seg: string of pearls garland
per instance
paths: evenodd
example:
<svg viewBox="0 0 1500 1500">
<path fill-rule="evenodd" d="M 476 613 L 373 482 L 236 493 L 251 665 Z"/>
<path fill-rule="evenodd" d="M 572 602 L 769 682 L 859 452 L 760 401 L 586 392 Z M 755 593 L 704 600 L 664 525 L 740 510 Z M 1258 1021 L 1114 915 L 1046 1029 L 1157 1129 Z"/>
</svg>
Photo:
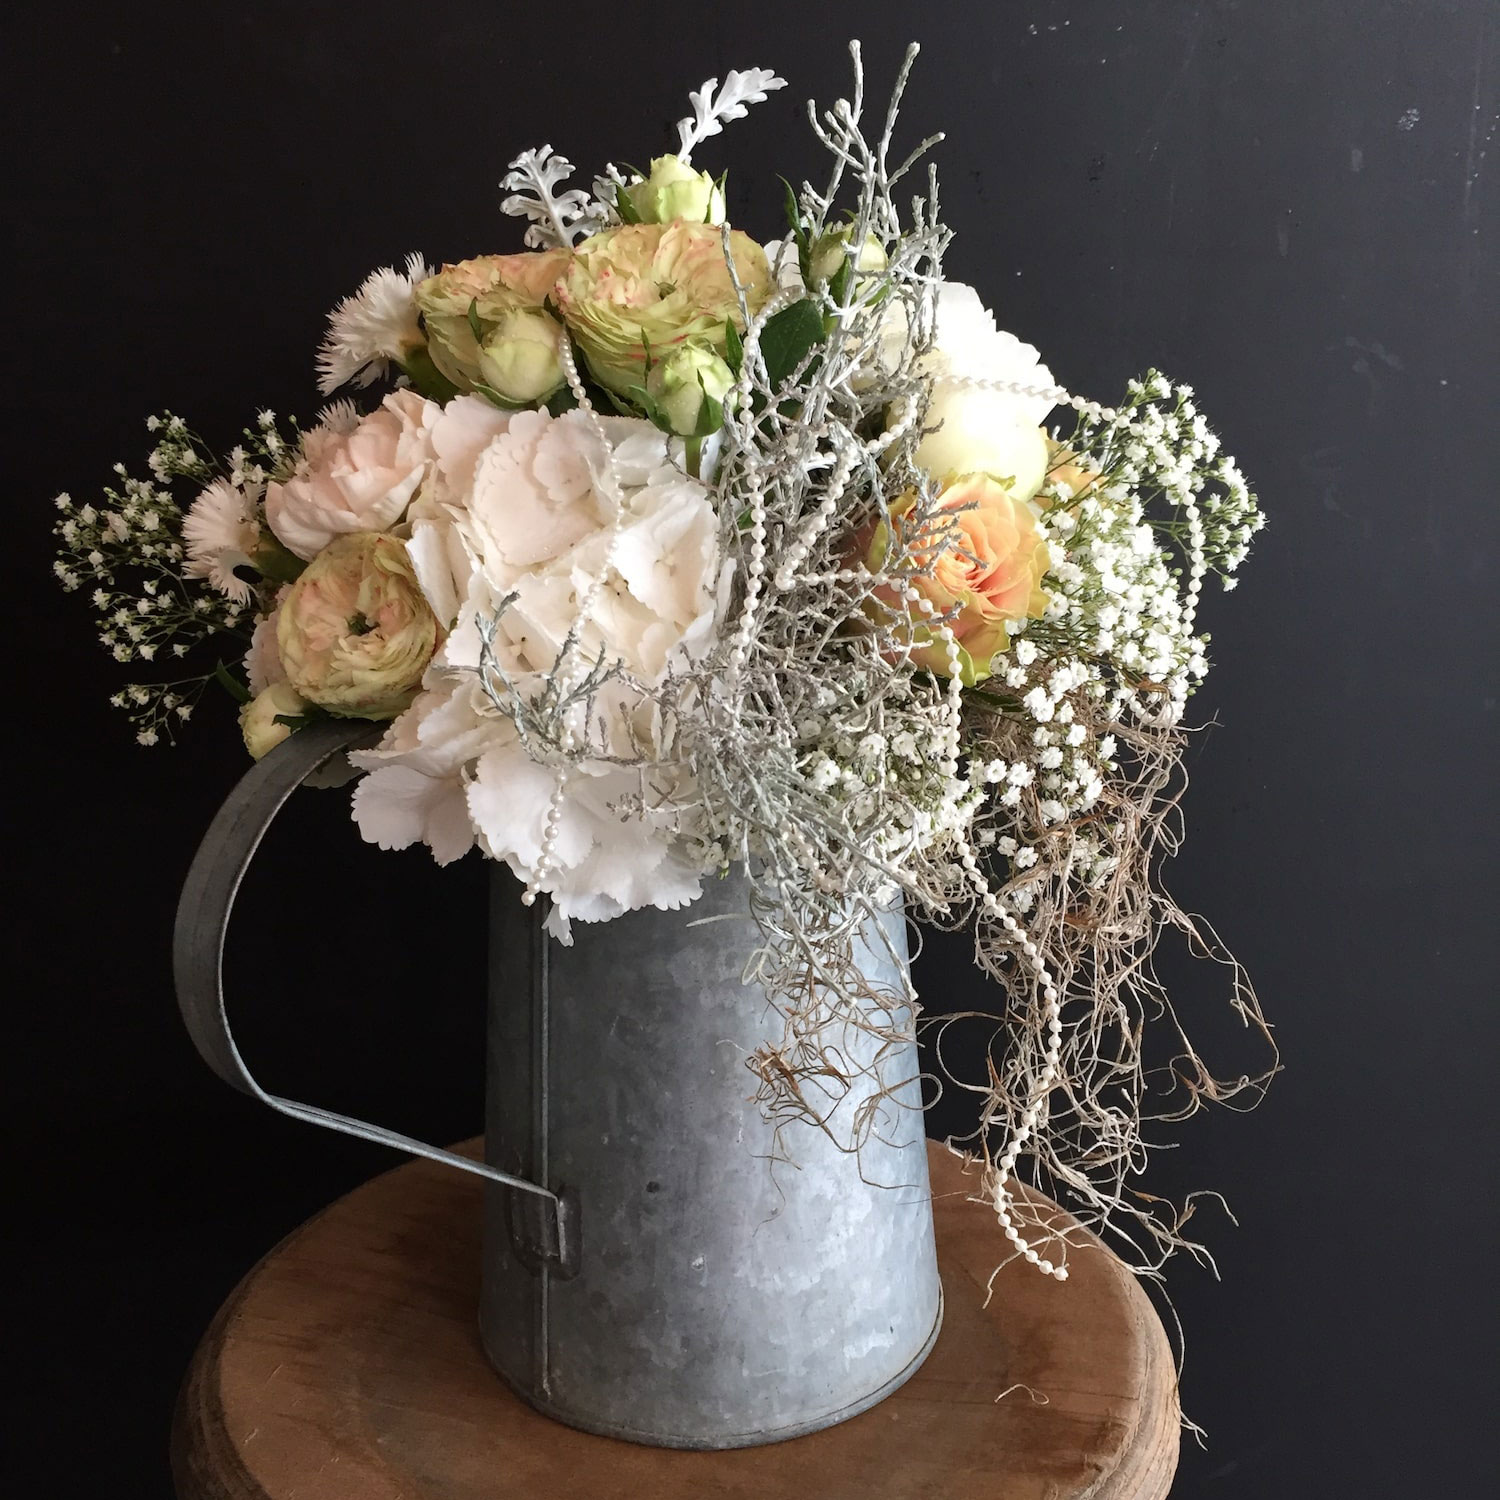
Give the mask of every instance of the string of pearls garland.
<svg viewBox="0 0 1500 1500">
<path fill-rule="evenodd" d="M 962 831 L 956 828 L 954 835 L 965 876 L 987 913 L 998 920 L 1022 952 L 1034 974 L 1042 996 L 1048 1035 L 1042 1071 L 1017 1125 L 1008 1138 L 998 1164 L 994 1185 L 994 1207 L 1003 1232 L 1018 1254 L 1044 1274 L 1064 1282 L 1069 1274 L 1065 1265 L 1053 1263 L 1022 1235 L 1011 1214 L 1012 1196 L 1007 1187 L 1022 1149 L 1035 1131 L 1042 1107 L 1058 1081 L 1061 1061 L 1061 996 L 1052 974 L 1035 942 L 990 888 L 976 852 Z M 960 672 L 960 645 L 950 625 L 940 621 L 935 629 L 944 645 L 948 664 L 943 773 L 950 781 L 958 776 L 962 717 L 962 680 Z M 937 608 L 908 581 L 902 583 L 903 598 L 928 621 L 938 614 Z"/>
<path fill-rule="evenodd" d="M 571 714 L 565 715 L 561 728 L 560 745 L 564 757 L 554 769 L 554 780 L 547 807 L 538 857 L 520 897 L 524 906 L 533 905 L 554 865 L 561 811 L 572 772 L 567 756 L 576 743 Z M 623 503 L 617 503 L 600 567 L 580 602 L 577 619 L 564 644 L 553 670 L 560 688 L 565 689 L 573 678 L 573 655 L 582 626 L 588 621 L 612 563 L 624 515 Z M 620 488 L 614 464 L 613 451 L 598 414 L 587 395 L 569 340 L 565 337 L 559 341 L 560 359 L 569 389 L 603 447 L 613 482 Z"/>
<path fill-rule="evenodd" d="M 974 377 L 951 377 L 944 375 L 944 382 L 965 388 L 992 391 L 1027 398 L 1048 399 L 1055 405 L 1065 405 L 1089 419 L 1111 423 L 1118 421 L 1120 414 L 1117 409 L 1074 395 L 1061 386 L 1046 386 L 1015 380 L 999 380 Z"/>
</svg>

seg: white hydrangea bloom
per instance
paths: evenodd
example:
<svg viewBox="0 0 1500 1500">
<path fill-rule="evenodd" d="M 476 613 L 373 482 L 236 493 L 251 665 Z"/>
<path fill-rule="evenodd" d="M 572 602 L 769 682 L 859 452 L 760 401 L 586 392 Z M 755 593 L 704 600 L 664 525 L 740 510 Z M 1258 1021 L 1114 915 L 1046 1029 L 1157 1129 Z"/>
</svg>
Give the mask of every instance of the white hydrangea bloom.
<svg viewBox="0 0 1500 1500">
<path fill-rule="evenodd" d="M 720 555 L 718 518 L 705 487 L 673 465 L 665 437 L 647 423 L 625 419 L 603 421 L 604 441 L 584 413 L 501 412 L 475 397 L 452 401 L 434 428 L 435 482 L 411 511 L 409 548 L 423 591 L 451 632 L 432 662 L 425 690 L 375 749 L 355 758 L 369 773 L 356 794 L 356 816 L 366 838 L 392 848 L 425 841 L 439 859 L 454 858 L 476 842 L 526 880 L 537 872 L 556 771 L 531 754 L 505 704 L 485 694 L 478 675 L 486 660 L 482 632 L 491 629 L 490 658 L 523 699 L 542 691 L 588 598 L 593 606 L 577 633 L 577 662 L 618 664 L 618 674 L 593 694 L 593 718 L 578 731 L 603 754 L 629 757 L 663 752 L 656 710 L 642 690 L 660 683 L 674 660 L 695 660 L 708 649 L 727 602 L 730 566 Z M 554 900 L 553 930 L 563 935 L 571 918 L 595 922 L 644 905 L 674 909 L 697 895 L 701 861 L 689 856 L 695 830 L 685 825 L 691 788 L 675 767 L 622 766 L 590 758 L 567 776 L 545 888 Z"/>
</svg>

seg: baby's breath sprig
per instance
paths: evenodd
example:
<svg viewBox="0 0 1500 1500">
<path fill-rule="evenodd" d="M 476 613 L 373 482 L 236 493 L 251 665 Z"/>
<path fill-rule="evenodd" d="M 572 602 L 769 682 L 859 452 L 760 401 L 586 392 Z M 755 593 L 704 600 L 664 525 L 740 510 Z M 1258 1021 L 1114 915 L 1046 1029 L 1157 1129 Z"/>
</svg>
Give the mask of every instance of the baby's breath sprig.
<svg viewBox="0 0 1500 1500">
<path fill-rule="evenodd" d="M 53 570 L 65 592 L 87 591 L 101 645 L 121 664 L 186 658 L 194 648 L 226 636 L 238 642 L 234 654 L 242 653 L 257 602 L 255 585 L 232 570 L 221 573 L 196 568 L 184 528 L 188 505 L 212 483 L 223 483 L 254 507 L 269 477 L 282 477 L 295 463 L 300 438 L 295 420 L 283 431 L 274 413 L 265 410 L 221 461 L 179 415 L 164 413 L 145 422 L 156 441 L 147 459 L 150 478 L 133 477 L 123 463 L 114 465 L 115 479 L 94 502 L 77 502 L 67 493 L 56 497 L 58 553 Z M 223 676 L 218 666 L 167 683 L 132 683 L 111 697 L 111 704 L 126 712 L 141 744 L 171 743 L 209 681 Z"/>
<path fill-rule="evenodd" d="M 212 672 L 164 683 L 132 683 L 110 697 L 111 706 L 124 711 L 136 733 L 137 742 L 148 747 L 161 743 L 175 743 L 177 729 L 190 718 L 204 689 L 215 676 Z"/>
<path fill-rule="evenodd" d="M 1235 586 L 1234 573 L 1247 554 L 1251 540 L 1266 521 L 1235 460 L 1222 452 L 1221 442 L 1197 407 L 1193 387 L 1173 384 L 1155 369 L 1127 384 L 1127 396 L 1110 420 L 1082 417 L 1066 445 L 1100 476 L 1100 488 L 1130 490 L 1141 502 L 1145 522 L 1174 542 L 1191 569 L 1218 575 L 1227 591 Z"/>
</svg>

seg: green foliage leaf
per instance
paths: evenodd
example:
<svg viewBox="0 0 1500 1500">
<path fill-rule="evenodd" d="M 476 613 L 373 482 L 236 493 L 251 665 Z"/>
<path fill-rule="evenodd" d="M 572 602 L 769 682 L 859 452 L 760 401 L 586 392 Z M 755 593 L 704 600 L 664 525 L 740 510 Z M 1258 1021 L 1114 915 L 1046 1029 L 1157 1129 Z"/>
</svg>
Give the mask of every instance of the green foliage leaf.
<svg viewBox="0 0 1500 1500">
<path fill-rule="evenodd" d="M 632 404 L 607 387 L 598 387 L 618 414 L 626 417 L 637 418 L 642 415 L 642 409 Z M 635 386 L 632 391 L 640 391 L 644 394 L 643 387 Z"/>
<path fill-rule="evenodd" d="M 615 192 L 615 207 L 623 224 L 636 224 L 642 222 L 639 214 L 623 186 L 617 184 Z"/>
<path fill-rule="evenodd" d="M 565 384 L 550 396 L 544 404 L 547 411 L 555 417 L 577 408 L 578 402 L 572 390 Z"/>
<path fill-rule="evenodd" d="M 217 662 L 212 674 L 213 679 L 238 703 L 243 704 L 252 701 L 252 695 L 246 686 L 233 676 L 222 661 Z"/>
<path fill-rule="evenodd" d="M 724 404 L 703 389 L 700 381 L 700 387 L 703 391 L 704 400 L 700 413 L 698 429 L 694 436 L 700 438 L 705 437 L 720 430 L 724 421 Z"/>
<path fill-rule="evenodd" d="M 816 304 L 809 299 L 803 299 L 783 309 L 768 320 L 762 329 L 760 347 L 769 383 L 773 390 L 780 387 L 808 354 L 825 336 L 823 320 Z"/>
<path fill-rule="evenodd" d="M 485 336 L 483 325 L 478 313 L 477 304 L 477 299 L 471 299 L 467 312 L 467 318 L 470 329 L 476 342 L 482 344 Z"/>
<path fill-rule="evenodd" d="M 250 560 L 253 567 L 264 577 L 278 584 L 294 583 L 307 566 L 306 561 L 296 556 L 273 538 L 268 537 L 256 550 Z"/>
<path fill-rule="evenodd" d="M 839 269 L 831 279 L 828 288 L 829 295 L 836 306 L 844 306 L 853 274 L 852 262 L 846 257 L 841 263 Z"/>
<path fill-rule="evenodd" d="M 441 373 L 433 363 L 426 347 L 422 346 L 408 351 L 399 363 L 402 370 L 417 393 L 425 398 L 443 404 L 459 394 L 458 388 Z"/>
<path fill-rule="evenodd" d="M 725 359 L 733 374 L 738 377 L 742 369 L 744 353 L 743 339 L 737 326 L 732 320 L 726 320 L 725 329 Z"/>
<path fill-rule="evenodd" d="M 655 400 L 646 388 L 640 385 L 634 385 L 629 388 L 628 394 L 634 404 L 634 408 L 618 407 L 624 414 L 633 416 L 643 414 L 655 425 L 665 432 L 671 433 L 672 429 L 661 412 Z"/>
<path fill-rule="evenodd" d="M 797 248 L 799 269 L 804 285 L 810 284 L 810 241 L 807 229 L 802 219 L 796 192 L 790 182 L 782 176 L 781 180 L 785 189 L 785 210 L 789 229 Z"/>
</svg>

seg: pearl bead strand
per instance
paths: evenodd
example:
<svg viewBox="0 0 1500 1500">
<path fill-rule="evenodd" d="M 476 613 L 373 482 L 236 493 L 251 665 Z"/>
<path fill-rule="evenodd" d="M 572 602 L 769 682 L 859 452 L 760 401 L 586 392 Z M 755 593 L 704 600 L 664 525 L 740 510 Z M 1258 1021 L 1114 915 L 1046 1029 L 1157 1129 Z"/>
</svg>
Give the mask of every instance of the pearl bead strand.
<svg viewBox="0 0 1500 1500">
<path fill-rule="evenodd" d="M 1035 1132 L 1042 1105 L 1057 1083 L 1061 1065 L 1061 998 L 1052 974 L 1035 942 L 989 887 L 973 847 L 961 832 L 955 832 L 960 861 L 968 880 L 988 914 L 1000 922 L 1022 952 L 1035 975 L 1042 994 L 1048 1039 L 1038 1083 L 1000 1157 L 995 1183 L 995 1211 L 1006 1238 L 1026 1261 L 1060 1282 L 1068 1278 L 1067 1268 L 1043 1257 L 1033 1244 L 1023 1237 L 1010 1212 L 1012 1196 L 1006 1189 L 1022 1149 Z M 940 769 L 952 780 L 958 775 L 961 731 L 962 695 L 959 642 L 947 622 L 936 627 L 945 647 L 948 670 L 946 757 Z M 903 596 L 926 619 L 937 613 L 934 605 L 909 581 L 903 585 Z"/>
<path fill-rule="evenodd" d="M 522 904 L 529 907 L 534 904 L 554 866 L 561 811 L 572 769 L 565 760 L 554 769 L 554 779 L 547 806 L 537 860 L 530 872 L 521 896 Z M 588 619 L 610 568 L 623 517 L 621 494 L 616 495 L 617 504 L 600 567 L 580 603 L 577 620 L 564 645 L 563 653 L 553 669 L 560 687 L 572 679 L 567 659 L 576 645 L 579 629 Z M 565 335 L 559 342 L 560 361 L 578 409 L 584 413 L 607 455 L 610 475 L 619 491 L 612 449 L 596 410 L 589 400 L 569 341 Z M 560 748 L 565 755 L 575 747 L 576 739 L 571 722 L 565 719 L 561 727 Z"/>
</svg>

